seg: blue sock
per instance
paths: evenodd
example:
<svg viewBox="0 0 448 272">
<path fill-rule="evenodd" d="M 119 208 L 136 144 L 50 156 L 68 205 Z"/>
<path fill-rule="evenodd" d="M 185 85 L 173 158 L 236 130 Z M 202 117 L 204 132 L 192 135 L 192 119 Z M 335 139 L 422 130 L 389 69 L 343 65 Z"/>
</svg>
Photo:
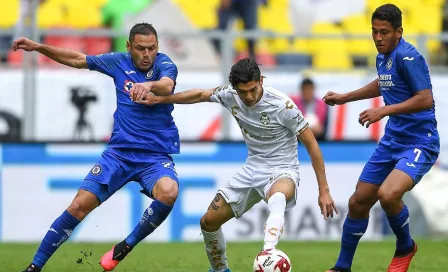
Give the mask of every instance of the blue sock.
<svg viewBox="0 0 448 272">
<path fill-rule="evenodd" d="M 161 202 L 155 199 L 151 204 L 147 210 L 145 211 L 141 220 L 139 223 L 129 235 L 126 239 L 126 243 L 132 247 L 136 245 L 154 231 L 168 216 L 173 208 L 172 206 L 168 206 Z"/>
<path fill-rule="evenodd" d="M 337 261 L 336 266 L 342 268 L 350 268 L 355 254 L 358 243 L 361 238 L 366 231 L 368 226 L 369 219 L 352 219 L 347 216 L 344 222 L 343 228 L 343 232 L 341 242 L 341 249 L 339 257 Z"/>
<path fill-rule="evenodd" d="M 409 250 L 413 245 L 410 233 L 409 224 L 409 212 L 405 204 L 400 213 L 394 216 L 389 216 L 387 217 L 390 226 L 397 238 L 396 247 L 397 251 L 400 252 Z"/>
<path fill-rule="evenodd" d="M 67 241 L 75 228 L 80 222 L 80 221 L 71 215 L 68 211 L 64 211 L 61 216 L 57 218 L 51 226 L 47 233 L 43 239 L 36 253 L 34 258 L 33 263 L 41 269 L 58 248 L 66 241 Z"/>
</svg>

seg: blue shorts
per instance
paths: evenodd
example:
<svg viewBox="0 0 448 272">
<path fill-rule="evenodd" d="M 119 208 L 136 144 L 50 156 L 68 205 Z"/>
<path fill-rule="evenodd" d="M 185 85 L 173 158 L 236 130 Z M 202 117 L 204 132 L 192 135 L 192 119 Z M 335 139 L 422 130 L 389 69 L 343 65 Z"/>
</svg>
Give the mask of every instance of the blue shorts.
<svg viewBox="0 0 448 272">
<path fill-rule="evenodd" d="M 143 189 L 142 193 L 152 198 L 152 190 L 158 180 L 164 177 L 168 177 L 178 182 L 177 174 L 175 169 L 175 165 L 171 157 L 168 154 L 144 152 L 136 150 L 124 150 L 108 148 L 102 153 L 101 157 L 91 170 L 84 180 L 80 188 L 95 194 L 101 203 L 105 201 L 117 191 L 132 180 L 138 182 Z"/>
<path fill-rule="evenodd" d="M 361 174 L 359 179 L 364 182 L 381 185 L 394 168 L 402 171 L 409 175 L 413 180 L 415 186 L 432 167 L 435 163 L 440 152 L 440 143 L 416 144 L 404 143 L 395 141 L 394 139 L 383 137 L 378 146 L 365 166 Z"/>
</svg>

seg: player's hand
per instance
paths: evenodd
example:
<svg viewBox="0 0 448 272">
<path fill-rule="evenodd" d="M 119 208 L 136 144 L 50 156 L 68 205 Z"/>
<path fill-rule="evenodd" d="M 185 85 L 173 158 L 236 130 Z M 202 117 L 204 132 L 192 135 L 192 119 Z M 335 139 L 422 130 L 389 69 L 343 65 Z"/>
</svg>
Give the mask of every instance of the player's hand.
<svg viewBox="0 0 448 272">
<path fill-rule="evenodd" d="M 322 99 L 325 103 L 331 106 L 337 105 L 341 105 L 346 103 L 345 98 L 343 94 L 339 94 L 334 92 L 327 92 L 327 93 Z"/>
<path fill-rule="evenodd" d="M 329 191 L 319 192 L 318 203 L 321 210 L 321 214 L 322 214 L 326 221 L 329 217 L 333 218 L 334 214 L 334 213 L 338 214 L 338 211 Z"/>
<path fill-rule="evenodd" d="M 163 97 L 154 95 L 152 92 L 150 92 L 146 94 L 141 100 L 137 101 L 137 103 L 147 105 L 152 105 L 159 104 L 162 100 Z"/>
<path fill-rule="evenodd" d="M 139 102 L 144 98 L 146 94 L 147 94 L 151 91 L 152 87 L 152 86 L 149 81 L 144 83 L 135 83 L 131 89 L 130 92 L 130 96 L 131 100 L 138 103 Z"/>
<path fill-rule="evenodd" d="M 385 117 L 385 114 L 383 113 L 383 109 L 382 107 L 380 108 L 375 108 L 369 109 L 364 111 L 359 114 L 359 123 L 367 128 L 372 124 L 379 121 L 380 120 Z"/>
<path fill-rule="evenodd" d="M 35 51 L 38 47 L 39 44 L 29 39 L 24 37 L 17 38 L 19 39 L 14 40 L 13 45 L 12 47 L 13 51 L 18 51 L 16 50 L 21 49 L 27 51 Z"/>
</svg>

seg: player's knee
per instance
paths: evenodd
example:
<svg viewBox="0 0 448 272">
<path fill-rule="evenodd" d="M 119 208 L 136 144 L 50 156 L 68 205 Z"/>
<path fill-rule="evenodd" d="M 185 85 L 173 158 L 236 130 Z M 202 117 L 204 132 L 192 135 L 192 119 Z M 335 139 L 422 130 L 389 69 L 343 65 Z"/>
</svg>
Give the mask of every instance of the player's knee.
<svg viewBox="0 0 448 272">
<path fill-rule="evenodd" d="M 359 203 L 356 197 L 354 195 L 349 198 L 349 210 L 352 211 L 356 211 L 359 207 Z"/>
<path fill-rule="evenodd" d="M 221 224 L 215 220 L 213 220 L 213 218 L 206 213 L 206 214 L 201 217 L 200 224 L 202 230 L 209 232 L 213 232 L 218 230 L 221 226 Z"/>
<path fill-rule="evenodd" d="M 398 190 L 381 190 L 380 188 L 378 195 L 381 206 L 388 206 L 393 205 L 401 201 L 403 194 L 403 193 Z"/>
<path fill-rule="evenodd" d="M 167 205 L 173 206 L 176 201 L 178 196 L 178 185 L 176 181 L 169 179 L 167 179 L 162 182 L 158 182 L 156 190 L 154 190 L 154 195 L 155 199 L 156 199 Z"/>
<path fill-rule="evenodd" d="M 81 190 L 80 189 L 70 205 L 67 210 L 72 216 L 81 221 L 82 220 L 92 211 L 98 206 L 100 205 L 100 203 L 97 197 L 92 193 L 87 191 Z"/>
<path fill-rule="evenodd" d="M 350 217 L 359 218 L 363 218 L 367 215 L 368 216 L 371 206 L 366 205 L 359 199 L 354 195 L 352 195 L 349 200 L 349 213 Z"/>
<path fill-rule="evenodd" d="M 67 210 L 72 216 L 81 221 L 82 220 L 94 209 L 88 204 L 84 202 L 80 199 L 75 198 L 70 205 Z"/>
</svg>

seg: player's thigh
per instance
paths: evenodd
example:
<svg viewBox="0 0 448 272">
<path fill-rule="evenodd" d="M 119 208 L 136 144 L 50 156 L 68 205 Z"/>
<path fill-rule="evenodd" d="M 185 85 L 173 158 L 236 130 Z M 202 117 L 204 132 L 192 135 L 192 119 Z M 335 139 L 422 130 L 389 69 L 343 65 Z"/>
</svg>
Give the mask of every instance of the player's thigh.
<svg viewBox="0 0 448 272">
<path fill-rule="evenodd" d="M 278 192 L 282 193 L 284 194 L 287 201 L 288 201 L 294 198 L 296 193 L 296 186 L 293 181 L 289 178 L 281 178 L 277 180 L 274 183 L 267 193 L 266 198 L 266 200 L 270 200 L 268 199 L 274 194 Z"/>
<path fill-rule="evenodd" d="M 401 200 L 404 194 L 413 188 L 414 182 L 410 175 L 403 171 L 398 169 L 394 169 L 386 179 L 380 188 L 379 193 L 379 198 L 382 204 L 390 203 L 394 203 L 397 201 Z"/>
<path fill-rule="evenodd" d="M 235 218 L 239 218 L 256 204 L 260 202 L 263 198 L 259 190 L 253 187 L 238 188 L 230 187 L 223 187 L 218 190 L 218 194 L 220 194 L 226 203 L 230 206 L 232 211 Z"/>
<path fill-rule="evenodd" d="M 377 202 L 379 197 L 378 196 L 379 190 L 381 186 L 376 184 L 368 183 L 361 180 L 359 180 L 355 188 L 355 191 L 351 197 L 350 202 L 354 202 L 349 204 L 352 204 L 366 206 L 372 206 Z"/>
<path fill-rule="evenodd" d="M 97 198 L 100 204 L 104 202 L 118 190 L 129 182 L 132 172 L 131 168 L 120 160 L 112 151 L 108 149 L 103 152 L 100 158 L 87 175 L 80 187 L 80 189 L 94 194 Z"/>
<path fill-rule="evenodd" d="M 231 207 L 236 218 L 240 218 L 243 214 L 252 208 L 256 203 L 260 202 L 263 198 L 262 185 L 260 188 L 256 187 L 261 185 L 256 182 L 255 176 L 255 168 L 252 166 L 244 165 L 239 172 L 232 177 L 226 184 L 226 185 L 218 190 L 218 192 Z"/>
<path fill-rule="evenodd" d="M 155 199 L 164 198 L 169 198 L 171 202 L 176 200 L 178 193 L 179 184 L 178 183 L 178 176 L 175 167 L 175 165 L 171 157 L 167 156 L 159 156 L 151 162 L 146 164 L 142 168 L 138 170 L 137 176 L 137 180 L 143 189 L 142 192 L 151 198 Z"/>
<path fill-rule="evenodd" d="M 296 203 L 297 194 L 297 190 L 299 185 L 299 167 L 292 167 L 290 168 L 258 169 L 255 175 L 261 179 L 265 180 L 263 191 L 265 196 L 266 203 L 272 195 L 277 192 L 281 192 L 285 195 L 287 203 L 286 204 L 286 211 L 294 207 Z"/>
<path fill-rule="evenodd" d="M 219 191 L 211 202 L 208 208 L 206 213 L 202 217 L 200 222 L 202 230 L 209 231 L 216 231 L 226 222 L 234 217 L 234 212 L 230 204 L 226 202 L 226 201 L 221 193 Z"/>
<path fill-rule="evenodd" d="M 383 138 L 374 152 L 371 156 L 369 160 L 365 165 L 359 178 L 363 182 L 372 184 L 377 185 L 381 185 L 389 174 L 395 168 L 396 162 L 393 157 L 393 151 L 391 147 L 391 143 Z"/>
<path fill-rule="evenodd" d="M 414 185 L 418 184 L 418 183 L 427 172 L 429 172 L 437 160 L 439 155 L 439 144 L 419 144 L 414 146 L 410 146 L 406 143 L 406 147 L 401 150 L 401 152 L 395 152 L 398 159 L 395 169 L 400 170 L 408 175 L 412 180 Z"/>
<path fill-rule="evenodd" d="M 294 167 L 290 169 L 275 169 L 265 178 L 268 178 L 268 184 L 264 187 L 266 198 L 267 201 L 275 192 L 280 192 L 284 193 L 287 201 L 292 201 L 296 198 L 299 181 L 299 171 L 298 167 Z"/>
</svg>

